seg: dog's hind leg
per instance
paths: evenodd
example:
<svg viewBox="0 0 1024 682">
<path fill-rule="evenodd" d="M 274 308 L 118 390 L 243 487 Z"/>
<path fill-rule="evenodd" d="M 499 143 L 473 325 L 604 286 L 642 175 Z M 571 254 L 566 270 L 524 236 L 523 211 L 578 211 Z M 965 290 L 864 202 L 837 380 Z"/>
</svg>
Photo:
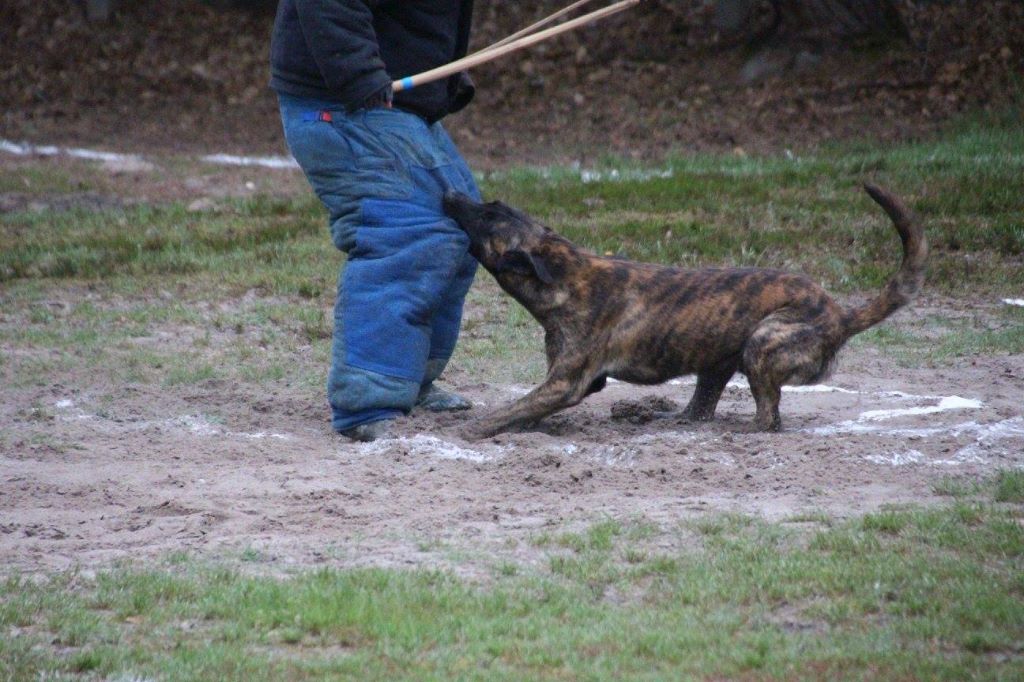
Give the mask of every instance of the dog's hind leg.
<svg viewBox="0 0 1024 682">
<path fill-rule="evenodd" d="M 755 423 L 760 430 L 777 431 L 781 429 L 779 406 L 782 386 L 786 384 L 806 384 L 818 381 L 827 374 L 834 352 L 829 350 L 825 334 L 819 327 L 812 323 L 787 321 L 780 316 L 770 316 L 761 323 L 748 340 L 743 351 L 743 371 L 747 375 L 757 408 Z"/>
<path fill-rule="evenodd" d="M 682 413 L 683 418 L 693 421 L 709 421 L 713 419 L 718 402 L 728 382 L 737 370 L 738 362 L 736 358 L 730 358 L 715 366 L 698 373 L 696 389 L 689 403 Z"/>
</svg>

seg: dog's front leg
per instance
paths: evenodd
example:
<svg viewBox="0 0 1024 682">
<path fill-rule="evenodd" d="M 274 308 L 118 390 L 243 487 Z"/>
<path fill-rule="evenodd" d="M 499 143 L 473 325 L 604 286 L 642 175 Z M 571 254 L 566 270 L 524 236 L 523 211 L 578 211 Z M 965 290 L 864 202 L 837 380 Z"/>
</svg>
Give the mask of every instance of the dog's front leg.
<svg viewBox="0 0 1024 682">
<path fill-rule="evenodd" d="M 475 440 L 492 436 L 514 426 L 521 425 L 536 421 L 557 411 L 577 404 L 583 399 L 597 378 L 596 373 L 589 372 L 576 367 L 571 370 L 563 365 L 553 367 L 545 381 L 525 396 L 505 408 L 496 410 L 466 427 L 461 433 L 467 440 Z"/>
</svg>

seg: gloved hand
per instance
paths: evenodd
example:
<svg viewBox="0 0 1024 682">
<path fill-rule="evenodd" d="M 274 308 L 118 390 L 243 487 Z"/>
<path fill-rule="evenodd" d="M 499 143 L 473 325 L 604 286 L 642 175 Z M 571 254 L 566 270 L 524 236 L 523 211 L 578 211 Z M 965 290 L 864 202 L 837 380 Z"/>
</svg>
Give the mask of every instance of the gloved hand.
<svg viewBox="0 0 1024 682">
<path fill-rule="evenodd" d="M 389 84 L 365 99 L 359 108 L 364 109 L 385 108 L 389 109 L 392 107 L 393 95 L 393 87 Z"/>
</svg>

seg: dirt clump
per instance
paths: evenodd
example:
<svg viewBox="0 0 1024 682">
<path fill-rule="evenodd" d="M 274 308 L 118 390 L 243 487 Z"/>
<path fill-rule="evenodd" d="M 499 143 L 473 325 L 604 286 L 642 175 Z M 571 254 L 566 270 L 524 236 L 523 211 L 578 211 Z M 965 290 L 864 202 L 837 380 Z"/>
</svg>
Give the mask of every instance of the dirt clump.
<svg viewBox="0 0 1024 682">
<path fill-rule="evenodd" d="M 640 425 L 648 423 L 655 419 L 668 417 L 680 411 L 680 405 L 674 401 L 658 396 L 646 396 L 638 400 L 620 400 L 612 403 L 610 410 L 611 418 L 618 421 L 625 421 L 631 424 Z"/>
</svg>

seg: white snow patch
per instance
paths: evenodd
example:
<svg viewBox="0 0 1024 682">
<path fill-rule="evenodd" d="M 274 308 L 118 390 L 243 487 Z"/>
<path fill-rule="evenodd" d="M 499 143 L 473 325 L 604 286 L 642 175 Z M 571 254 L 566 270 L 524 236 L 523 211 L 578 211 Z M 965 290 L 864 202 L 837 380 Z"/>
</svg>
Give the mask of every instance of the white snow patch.
<svg viewBox="0 0 1024 682">
<path fill-rule="evenodd" d="M 484 462 L 494 460 L 497 455 L 461 447 L 436 437 L 423 434 L 417 434 L 411 437 L 388 438 L 375 441 L 360 446 L 360 453 L 364 455 L 375 455 L 385 453 L 397 445 L 407 448 L 410 454 L 421 457 L 433 457 L 452 460 L 465 460 L 475 462 Z"/>
<path fill-rule="evenodd" d="M 4 139 L 0 139 L 0 150 L 19 156 L 38 155 L 56 155 L 60 150 L 56 147 L 38 147 L 30 145 L 21 145 Z"/>
<path fill-rule="evenodd" d="M 185 415 L 168 421 L 170 425 L 182 427 L 197 435 L 206 436 L 213 436 L 218 435 L 222 432 L 208 421 L 200 417 L 196 417 L 191 415 Z"/>
<path fill-rule="evenodd" d="M 913 438 L 941 435 L 960 437 L 971 434 L 975 438 L 948 458 L 928 460 L 924 458 L 914 460 L 913 454 L 919 452 L 913 449 L 908 453 L 891 453 L 887 455 L 870 455 L 865 457 L 868 461 L 895 466 L 916 463 L 922 463 L 934 466 L 955 466 L 971 463 L 987 463 L 986 455 L 1003 441 L 1016 438 L 1024 439 L 1024 417 L 1015 417 L 1001 421 L 983 424 L 973 421 L 939 427 L 894 429 L 851 421 L 820 428 L 810 429 L 805 432 L 823 435 L 851 434 L 872 434 Z M 1019 465 L 1024 465 L 1024 448 L 1018 450 Z"/>
<path fill-rule="evenodd" d="M 62 399 L 57 401 L 54 405 L 57 408 L 62 409 L 66 409 L 74 406 L 74 402 L 69 399 Z"/>
<path fill-rule="evenodd" d="M 934 414 L 950 410 L 969 409 L 977 409 L 982 407 L 983 403 L 979 400 L 963 398 L 958 396 L 948 396 L 941 399 L 937 405 L 923 406 L 891 410 L 873 410 L 862 413 L 856 421 L 881 421 L 903 416 Z"/>
<path fill-rule="evenodd" d="M 698 438 L 697 434 L 691 431 L 659 431 L 654 433 L 643 433 L 631 438 L 629 442 L 638 445 L 646 445 L 666 443 L 677 445 L 681 445 L 693 443 Z"/>
<path fill-rule="evenodd" d="M 131 154 L 123 154 L 99 151 L 77 148 L 66 148 L 62 150 L 64 154 L 72 157 L 77 158 L 107 162 L 122 162 L 124 161 L 137 162 L 141 161 L 141 157 Z"/>
<path fill-rule="evenodd" d="M 1013 299 L 1007 298 L 1009 299 L 1001 299 L 1004 304 L 1013 306 L 1024 307 L 1024 299 Z"/>
<path fill-rule="evenodd" d="M 107 162 L 121 162 L 142 163 L 142 158 L 134 154 L 124 154 L 79 148 L 65 148 L 54 146 L 39 146 L 28 144 L 19 144 L 6 140 L 0 139 L 0 150 L 19 156 L 51 156 L 64 155 L 77 158 Z"/>
<path fill-rule="evenodd" d="M 634 465 L 637 452 L 634 448 L 611 446 L 603 446 L 593 451 L 589 459 L 610 467 L 620 467 L 629 468 Z"/>
<path fill-rule="evenodd" d="M 952 432 L 955 427 L 904 428 L 890 428 L 865 424 L 853 420 L 849 420 L 830 425 L 806 429 L 802 430 L 807 433 L 826 436 L 844 434 L 848 435 L 859 434 L 874 434 L 913 437 L 923 437 Z"/>
<path fill-rule="evenodd" d="M 816 384 L 812 385 L 782 386 L 782 392 L 803 393 L 839 393 L 855 395 L 861 395 L 860 391 L 853 390 L 822 384 Z M 749 389 L 749 382 L 746 377 L 739 376 L 728 381 L 727 387 L 743 389 L 745 390 Z"/>
<path fill-rule="evenodd" d="M 221 165 L 246 166 L 256 166 L 270 168 L 277 168 L 296 169 L 300 167 L 293 157 L 271 156 L 258 156 L 254 157 L 223 154 L 213 154 L 201 157 L 202 161 L 209 163 Z"/>
<path fill-rule="evenodd" d="M 925 455 L 921 452 L 917 450 L 910 450 L 904 453 L 894 452 L 882 455 L 865 455 L 864 459 L 873 463 L 883 465 L 900 466 L 919 463 L 925 459 Z"/>
<path fill-rule="evenodd" d="M 977 434 L 975 442 L 957 451 L 950 459 L 935 461 L 931 464 L 940 465 L 958 465 L 966 463 L 982 463 L 986 461 L 984 454 L 996 446 L 997 442 L 1013 438 L 1024 438 L 1024 417 L 1015 417 L 998 422 L 982 425 L 974 424 L 973 429 Z M 1017 454 L 1024 455 L 1024 449 Z"/>
<path fill-rule="evenodd" d="M 607 171 L 593 170 L 581 170 L 579 176 L 582 183 L 586 184 L 603 181 L 617 182 L 628 181 L 647 181 L 653 179 L 666 179 L 674 176 L 674 169 L 624 170 L 612 169 Z"/>
<path fill-rule="evenodd" d="M 228 435 L 257 440 L 268 438 L 283 440 L 288 440 L 291 438 L 286 434 L 258 432 L 254 433 L 234 432 L 228 432 Z"/>
<path fill-rule="evenodd" d="M 940 400 L 941 396 L 932 396 L 912 394 L 900 391 L 886 391 L 875 394 L 884 397 L 889 397 L 907 400 Z"/>
<path fill-rule="evenodd" d="M 26 143 L 21 144 L 0 138 L 0 151 L 19 156 L 54 156 L 63 155 L 75 158 L 98 161 L 109 165 L 111 169 L 128 172 L 152 169 L 152 165 L 137 154 L 125 154 L 80 148 L 69 148 L 50 145 L 34 145 Z M 249 166 L 284 169 L 298 169 L 299 165 L 292 156 L 247 156 L 224 154 L 211 154 L 200 157 L 202 161 L 218 165 Z"/>
<path fill-rule="evenodd" d="M 221 428 L 202 416 L 184 415 L 179 417 L 160 421 L 141 421 L 130 426 L 137 430 L 149 428 L 155 425 L 182 428 L 197 436 L 206 437 L 217 437 L 238 438 L 254 440 L 260 440 L 268 438 L 280 440 L 291 440 L 292 436 L 288 434 L 278 433 L 257 432 L 253 433 L 232 431 Z"/>
<path fill-rule="evenodd" d="M 807 393 L 816 393 L 820 392 L 839 393 L 855 395 L 859 395 L 861 392 L 853 390 L 821 384 L 815 385 L 793 386 L 782 386 L 782 392 Z"/>
</svg>

